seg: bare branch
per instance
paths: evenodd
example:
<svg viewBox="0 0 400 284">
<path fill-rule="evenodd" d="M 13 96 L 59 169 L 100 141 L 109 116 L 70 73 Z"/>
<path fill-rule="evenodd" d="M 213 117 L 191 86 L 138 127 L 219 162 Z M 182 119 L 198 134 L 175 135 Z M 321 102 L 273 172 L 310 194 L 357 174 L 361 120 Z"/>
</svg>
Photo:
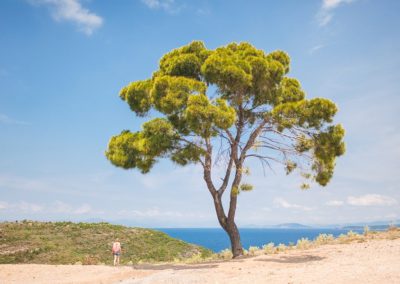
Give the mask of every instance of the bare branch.
<svg viewBox="0 0 400 284">
<path fill-rule="evenodd" d="M 233 164 L 234 159 L 234 155 L 231 151 L 229 161 L 223 182 L 218 191 L 218 193 L 221 197 L 223 195 L 224 191 L 225 191 L 229 181 Z"/>
</svg>

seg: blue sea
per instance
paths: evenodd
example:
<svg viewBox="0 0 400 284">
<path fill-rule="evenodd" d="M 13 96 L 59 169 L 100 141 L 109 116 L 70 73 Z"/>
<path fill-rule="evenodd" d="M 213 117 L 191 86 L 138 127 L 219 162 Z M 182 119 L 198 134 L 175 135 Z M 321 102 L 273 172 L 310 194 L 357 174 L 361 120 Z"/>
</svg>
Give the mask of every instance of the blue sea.
<svg viewBox="0 0 400 284">
<path fill-rule="evenodd" d="M 272 242 L 276 245 L 281 243 L 287 245 L 290 243 L 295 243 L 302 238 L 307 238 L 311 240 L 323 233 L 326 234 L 331 234 L 336 237 L 349 231 L 344 229 L 325 229 L 321 228 L 299 229 L 292 229 L 256 228 L 240 228 L 241 241 L 244 248 L 247 249 L 251 246 L 260 246 Z M 173 237 L 184 241 L 202 246 L 217 252 L 230 247 L 230 243 L 229 238 L 223 229 L 215 228 L 158 228 L 157 230 L 164 232 Z M 359 233 L 363 230 L 352 230 Z"/>
</svg>

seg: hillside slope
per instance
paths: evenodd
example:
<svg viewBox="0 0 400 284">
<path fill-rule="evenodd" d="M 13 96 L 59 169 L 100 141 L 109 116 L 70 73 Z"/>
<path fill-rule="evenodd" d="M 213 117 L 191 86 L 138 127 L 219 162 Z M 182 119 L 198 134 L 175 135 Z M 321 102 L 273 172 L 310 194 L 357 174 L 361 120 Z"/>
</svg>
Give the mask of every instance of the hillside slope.
<svg viewBox="0 0 400 284">
<path fill-rule="evenodd" d="M 212 253 L 207 249 L 175 239 L 161 232 L 148 229 L 127 227 L 105 223 L 40 222 L 25 221 L 23 222 L 8 222 L 0 223 L 0 263 L 26 263 L 49 264 L 72 264 L 76 263 L 91 264 L 110 264 L 112 259 L 111 246 L 114 239 L 118 237 L 122 245 L 123 253 L 121 263 L 156 262 L 188 258 L 195 254 L 201 254 L 205 257 Z"/>
</svg>

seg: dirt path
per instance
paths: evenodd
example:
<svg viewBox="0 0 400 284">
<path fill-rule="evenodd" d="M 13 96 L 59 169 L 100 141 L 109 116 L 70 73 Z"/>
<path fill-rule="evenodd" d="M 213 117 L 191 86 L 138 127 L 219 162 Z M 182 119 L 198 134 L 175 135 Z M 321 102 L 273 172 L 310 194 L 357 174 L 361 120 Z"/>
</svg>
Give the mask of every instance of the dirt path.
<svg viewBox="0 0 400 284">
<path fill-rule="evenodd" d="M 343 245 L 328 245 L 313 249 L 302 251 L 298 250 L 276 255 L 266 255 L 245 259 L 213 263 L 190 265 L 143 265 L 132 267 L 87 266 L 73 265 L 0 265 L 0 283 L 121 283 L 125 284 L 136 283 L 230 283 L 335 283 L 400 283 L 400 239 L 395 240 L 370 240 L 366 242 Z"/>
</svg>

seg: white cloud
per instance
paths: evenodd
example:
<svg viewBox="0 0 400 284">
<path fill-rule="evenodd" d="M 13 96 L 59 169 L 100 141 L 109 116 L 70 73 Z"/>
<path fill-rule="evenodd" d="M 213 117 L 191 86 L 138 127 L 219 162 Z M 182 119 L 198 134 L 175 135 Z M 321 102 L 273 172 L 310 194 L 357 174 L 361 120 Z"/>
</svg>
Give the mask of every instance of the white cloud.
<svg viewBox="0 0 400 284">
<path fill-rule="evenodd" d="M 6 202 L 4 202 L 0 201 L 0 210 L 9 208 L 9 204 Z"/>
<path fill-rule="evenodd" d="M 84 204 L 82 205 L 73 211 L 73 213 L 78 215 L 90 213 L 93 211 L 91 206 L 87 204 Z"/>
<path fill-rule="evenodd" d="M 319 50 L 325 46 L 321 44 L 320 45 L 316 45 L 311 48 L 310 47 L 309 54 L 311 55 L 318 51 Z"/>
<path fill-rule="evenodd" d="M 118 215 L 122 217 L 129 218 L 133 218 L 148 219 L 146 218 L 163 219 L 167 218 L 172 219 L 191 219 L 195 218 L 197 219 L 212 218 L 215 216 L 211 214 L 209 215 L 203 214 L 200 212 L 184 212 L 169 210 L 162 210 L 156 207 L 144 209 L 136 210 L 122 210 L 118 211 Z"/>
<path fill-rule="evenodd" d="M 394 198 L 387 196 L 376 194 L 368 194 L 360 196 L 357 197 L 353 196 L 349 196 L 347 199 L 347 203 L 354 206 L 387 206 L 394 205 L 398 203 Z"/>
<path fill-rule="evenodd" d="M 313 208 L 300 205 L 296 204 L 290 203 L 282 198 L 278 198 L 280 197 L 276 198 L 275 198 L 273 202 L 276 207 L 278 207 L 290 209 L 294 209 L 306 211 L 310 211 L 314 209 Z"/>
<path fill-rule="evenodd" d="M 33 203 L 32 203 L 21 201 L 22 202 L 18 203 L 16 207 L 20 210 L 24 212 L 30 212 L 35 213 L 43 210 L 43 207 L 40 205 Z"/>
<path fill-rule="evenodd" d="M 100 211 L 96 211 L 88 204 L 83 204 L 77 207 L 71 205 L 63 202 L 61 201 L 56 201 L 48 210 L 49 212 L 53 212 L 58 213 L 67 214 L 82 215 L 91 213 L 96 214 L 103 213 Z"/>
<path fill-rule="evenodd" d="M 104 20 L 99 16 L 85 8 L 81 6 L 80 0 L 30 0 L 31 3 L 36 4 L 41 4 L 46 5 L 50 7 L 53 19 L 59 22 L 65 21 L 72 22 L 76 24 L 79 30 L 87 35 L 91 35 L 95 30 L 102 26 Z"/>
<path fill-rule="evenodd" d="M 11 203 L 0 201 L 0 210 L 7 210 L 16 211 L 24 213 L 36 213 L 41 211 L 44 209 L 43 206 L 33 203 L 22 201 L 15 203 Z"/>
<path fill-rule="evenodd" d="M 167 217 L 165 216 L 174 217 L 182 217 L 183 215 L 182 213 L 173 211 L 162 211 L 157 208 L 148 208 L 150 209 L 138 210 L 121 210 L 117 213 L 120 215 L 128 217 L 142 217 L 146 218 L 151 217 L 149 218 L 156 217 Z"/>
<path fill-rule="evenodd" d="M 74 206 L 60 201 L 56 201 L 53 203 L 46 206 L 46 205 L 23 201 L 15 202 L 10 202 L 0 201 L 0 210 L 3 210 L 13 214 L 20 213 L 30 214 L 39 213 L 48 215 L 57 214 L 72 215 L 101 214 L 104 212 L 94 210 L 90 205 L 85 203 L 78 206 Z"/>
<path fill-rule="evenodd" d="M 4 114 L 1 114 L 0 112 L 0 123 L 4 124 L 15 125 L 29 125 L 29 123 L 22 121 L 16 120 Z"/>
<path fill-rule="evenodd" d="M 344 205 L 344 202 L 340 200 L 333 200 L 326 202 L 326 205 L 331 206 L 338 207 Z"/>
<path fill-rule="evenodd" d="M 328 24 L 332 19 L 334 14 L 333 11 L 338 7 L 343 4 L 347 4 L 352 2 L 356 0 L 323 0 L 321 8 L 318 13 L 317 16 L 318 21 L 320 26 L 324 26 Z"/>
<path fill-rule="evenodd" d="M 181 9 L 177 7 L 176 6 L 175 0 L 142 0 L 143 3 L 151 9 L 161 9 L 171 13 L 175 13 L 179 11 Z"/>
</svg>

